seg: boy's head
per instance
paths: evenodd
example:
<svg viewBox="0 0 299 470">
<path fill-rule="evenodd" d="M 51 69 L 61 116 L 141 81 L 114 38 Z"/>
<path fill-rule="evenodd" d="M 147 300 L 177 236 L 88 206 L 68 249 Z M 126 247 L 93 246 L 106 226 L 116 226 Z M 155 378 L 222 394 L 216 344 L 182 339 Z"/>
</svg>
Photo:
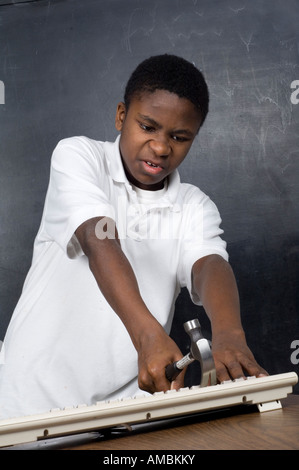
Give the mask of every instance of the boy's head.
<svg viewBox="0 0 299 470">
<path fill-rule="evenodd" d="M 193 64 L 182 58 L 174 55 L 165 54 L 151 57 L 140 63 L 130 77 L 125 90 L 124 100 L 127 110 L 133 97 L 140 95 L 145 92 L 152 93 L 158 90 L 165 90 L 174 93 L 180 97 L 185 98 L 192 102 L 201 115 L 201 126 L 207 115 L 209 107 L 209 94 L 207 85 L 202 74 Z"/>
<path fill-rule="evenodd" d="M 123 164 L 128 180 L 138 188 L 154 191 L 162 188 L 166 179 L 183 161 L 187 155 L 195 138 L 207 115 L 209 98 L 207 86 L 201 73 L 191 64 L 185 60 L 175 56 L 163 55 L 150 58 L 141 63 L 133 73 L 128 82 L 125 93 L 124 102 L 120 102 L 117 107 L 115 125 L 117 130 L 121 132 L 119 146 Z"/>
</svg>

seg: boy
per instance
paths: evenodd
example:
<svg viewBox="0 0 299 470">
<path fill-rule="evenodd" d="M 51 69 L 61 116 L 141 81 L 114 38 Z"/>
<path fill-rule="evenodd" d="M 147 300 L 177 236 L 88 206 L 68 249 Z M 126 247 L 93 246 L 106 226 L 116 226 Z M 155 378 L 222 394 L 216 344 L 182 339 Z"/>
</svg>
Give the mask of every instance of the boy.
<svg viewBox="0 0 299 470">
<path fill-rule="evenodd" d="M 165 366 L 182 357 L 182 353 L 169 336 L 175 301 L 182 286 L 186 286 L 195 303 L 202 303 L 211 321 L 213 339 L 212 348 L 219 382 L 246 374 L 259 376 L 266 373 L 256 362 L 247 346 L 240 319 L 238 293 L 233 273 L 227 261 L 226 244 L 221 240 L 220 219 L 217 209 L 207 196 L 194 186 L 180 183 L 177 168 L 185 158 L 208 113 L 208 90 L 203 76 L 192 64 L 176 56 L 162 55 L 148 59 L 138 66 L 127 84 L 124 101 L 118 104 L 115 125 L 120 134 L 114 143 L 100 142 L 82 137 L 66 139 L 60 142 L 53 153 L 49 186 L 40 228 L 35 241 L 32 265 L 5 338 L 5 362 L 2 366 L 0 386 L 1 418 L 47 411 L 52 408 L 135 395 L 139 389 L 151 392 L 183 387 L 184 373 L 171 383 L 165 377 Z"/>
</svg>

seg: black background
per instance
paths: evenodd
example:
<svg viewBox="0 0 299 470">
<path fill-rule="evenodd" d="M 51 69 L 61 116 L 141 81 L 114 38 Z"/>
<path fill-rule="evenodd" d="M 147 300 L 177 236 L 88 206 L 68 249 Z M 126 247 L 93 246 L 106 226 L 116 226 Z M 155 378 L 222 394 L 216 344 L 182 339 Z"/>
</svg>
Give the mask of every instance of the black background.
<svg viewBox="0 0 299 470">
<path fill-rule="evenodd" d="M 32 246 L 40 221 L 49 174 L 49 165 L 52 151 L 60 139 L 74 135 L 84 135 L 99 140 L 115 140 L 114 117 L 117 103 L 123 98 L 124 87 L 131 72 L 139 62 L 148 56 L 167 52 L 180 55 L 193 62 L 202 70 L 209 84 L 211 100 L 209 116 L 180 172 L 182 180 L 197 185 L 212 198 L 220 210 L 231 262 L 239 285 L 243 322 L 249 344 L 260 363 L 272 374 L 298 370 L 299 353 L 290 346 L 299 336 L 298 301 L 298 208 L 299 106 L 291 102 L 291 82 L 299 79 L 299 2 L 295 0 L 126 0 L 75 0 L 18 2 L 1 0 L 0 5 L 0 78 L 5 84 L 5 104 L 0 105 L 0 338 L 2 340 L 31 262 Z M 184 321 L 199 316 L 205 334 L 209 336 L 209 325 L 202 310 L 191 303 L 184 290 L 178 300 L 172 334 L 185 353 L 189 342 L 182 325 Z M 195 364 L 189 367 L 187 384 L 197 383 L 199 370 Z"/>
</svg>

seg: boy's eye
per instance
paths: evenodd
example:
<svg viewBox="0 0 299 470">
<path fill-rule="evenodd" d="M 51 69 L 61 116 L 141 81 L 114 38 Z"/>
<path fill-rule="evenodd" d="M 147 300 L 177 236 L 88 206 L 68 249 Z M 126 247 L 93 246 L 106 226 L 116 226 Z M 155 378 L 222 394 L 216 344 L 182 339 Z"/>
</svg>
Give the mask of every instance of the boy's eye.
<svg viewBox="0 0 299 470">
<path fill-rule="evenodd" d="M 173 140 L 175 140 L 177 142 L 186 142 L 188 139 L 187 138 L 174 135 L 172 136 Z"/>
<path fill-rule="evenodd" d="M 152 132 L 156 129 L 152 126 L 149 126 L 143 123 L 139 123 L 140 127 L 145 131 L 148 132 Z"/>
</svg>

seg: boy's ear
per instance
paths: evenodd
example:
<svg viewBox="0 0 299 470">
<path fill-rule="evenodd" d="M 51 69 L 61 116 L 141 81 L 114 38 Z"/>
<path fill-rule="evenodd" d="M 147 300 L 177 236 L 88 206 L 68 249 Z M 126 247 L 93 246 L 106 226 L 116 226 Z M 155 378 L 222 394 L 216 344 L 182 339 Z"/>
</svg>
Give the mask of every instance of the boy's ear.
<svg viewBox="0 0 299 470">
<path fill-rule="evenodd" d="M 120 102 L 119 104 L 118 102 L 116 114 L 115 123 L 116 130 L 121 131 L 125 120 L 126 114 L 126 108 L 124 103 L 122 102 Z"/>
</svg>

